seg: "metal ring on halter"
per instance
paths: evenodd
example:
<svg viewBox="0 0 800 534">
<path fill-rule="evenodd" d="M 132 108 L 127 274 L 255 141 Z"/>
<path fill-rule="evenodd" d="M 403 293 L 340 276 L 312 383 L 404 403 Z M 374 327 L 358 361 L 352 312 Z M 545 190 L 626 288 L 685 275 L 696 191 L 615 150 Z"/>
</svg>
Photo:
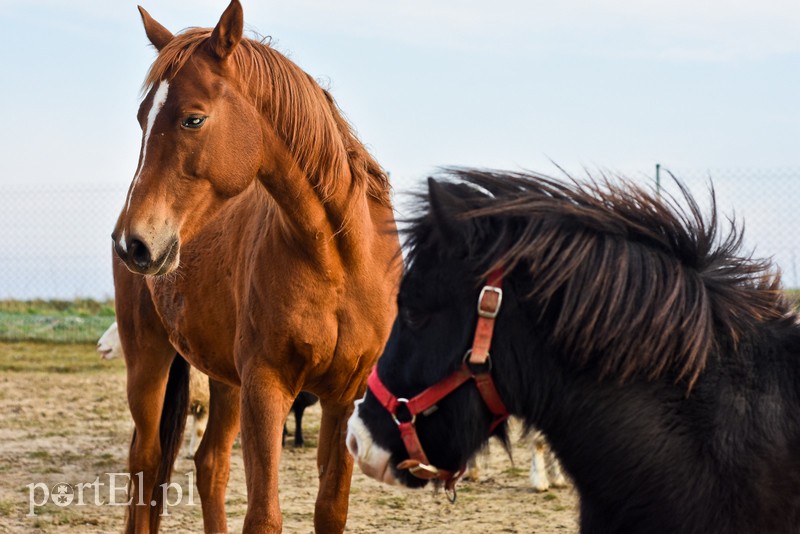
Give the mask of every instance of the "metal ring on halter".
<svg viewBox="0 0 800 534">
<path fill-rule="evenodd" d="M 408 411 L 408 406 L 409 400 L 405 398 L 397 398 L 396 402 L 399 406 L 399 404 L 405 404 Z M 392 418 L 398 427 L 401 423 L 397 417 L 395 409 L 395 412 L 391 414 Z M 416 418 L 416 414 L 412 414 L 410 422 L 412 426 L 415 424 Z M 409 413 L 411 413 L 410 411 L 409 409 Z"/>
<path fill-rule="evenodd" d="M 470 366 L 470 362 L 468 361 L 472 353 L 472 349 L 471 348 L 466 351 L 462 363 L 466 364 L 468 368 L 472 369 Z M 487 352 L 486 360 L 484 364 L 488 366 L 486 370 L 489 373 L 492 369 L 491 355 Z"/>
</svg>

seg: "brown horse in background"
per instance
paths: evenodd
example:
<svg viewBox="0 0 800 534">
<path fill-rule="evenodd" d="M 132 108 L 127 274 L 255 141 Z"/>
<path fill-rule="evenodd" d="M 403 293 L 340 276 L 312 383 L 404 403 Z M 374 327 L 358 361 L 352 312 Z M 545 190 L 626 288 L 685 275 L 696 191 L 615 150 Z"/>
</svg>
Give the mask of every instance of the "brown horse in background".
<svg viewBox="0 0 800 534">
<path fill-rule="evenodd" d="M 135 423 L 129 462 L 133 475 L 127 531 L 145 532 L 158 530 L 163 484 L 169 477 L 180 438 L 179 417 L 185 389 L 186 360 L 212 378 L 209 426 L 195 458 L 206 532 L 227 531 L 224 504 L 232 443 L 241 425 L 248 498 L 245 532 L 277 532 L 282 526 L 278 495 L 278 467 L 284 421 L 297 394 L 303 389 L 320 396 L 322 409 L 318 454 L 320 483 L 314 518 L 316 531 L 342 532 L 346 520 L 352 464 L 344 444 L 346 425 L 354 400 L 364 395 L 366 379 L 387 338 L 395 312 L 395 293 L 401 267 L 387 176 L 360 143 L 328 93 L 301 69 L 267 45 L 243 37 L 243 14 L 239 0 L 233 0 L 214 29 L 191 29 L 175 36 L 141 9 L 146 35 L 159 52 L 145 83 L 147 93 L 137 115 L 144 134 L 138 168 L 112 237 L 118 257 L 114 264 L 117 318 L 126 360 L 129 407 Z"/>
</svg>

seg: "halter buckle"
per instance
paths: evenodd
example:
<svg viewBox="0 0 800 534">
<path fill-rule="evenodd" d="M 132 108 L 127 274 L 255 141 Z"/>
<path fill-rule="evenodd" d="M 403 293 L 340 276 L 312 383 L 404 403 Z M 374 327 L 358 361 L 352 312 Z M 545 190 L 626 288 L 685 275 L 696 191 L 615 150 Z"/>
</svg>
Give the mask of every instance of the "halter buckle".
<svg viewBox="0 0 800 534">
<path fill-rule="evenodd" d="M 501 288 L 493 286 L 486 285 L 481 290 L 479 297 L 477 310 L 480 317 L 492 319 L 496 318 L 499 312 L 502 302 L 503 292 Z"/>
<path fill-rule="evenodd" d="M 418 478 L 428 480 L 439 477 L 441 471 L 435 466 L 423 463 L 415 459 L 408 459 L 398 464 L 398 469 L 408 469 L 412 475 Z"/>
<path fill-rule="evenodd" d="M 423 479 L 427 476 L 435 477 L 439 475 L 439 470 L 434 466 L 420 463 L 419 465 L 410 467 L 409 470 L 413 475 Z"/>
<path fill-rule="evenodd" d="M 482 373 L 491 372 L 492 366 L 491 356 L 487 351 L 486 357 L 484 362 L 472 362 L 471 359 L 473 351 L 471 347 L 466 352 L 462 360 L 462 363 L 467 369 L 473 377 L 477 374 Z M 484 370 L 477 370 L 473 368 L 473 365 L 476 369 L 479 366 L 485 366 Z"/>
</svg>

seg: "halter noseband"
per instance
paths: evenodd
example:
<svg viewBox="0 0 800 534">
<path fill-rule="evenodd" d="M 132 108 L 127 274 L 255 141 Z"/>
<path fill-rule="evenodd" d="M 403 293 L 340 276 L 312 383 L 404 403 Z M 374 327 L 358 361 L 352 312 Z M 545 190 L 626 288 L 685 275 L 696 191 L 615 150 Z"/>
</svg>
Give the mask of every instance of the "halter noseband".
<svg viewBox="0 0 800 534">
<path fill-rule="evenodd" d="M 477 388 L 484 402 L 494 417 L 490 429 L 490 434 L 503 422 L 508 418 L 509 414 L 497 391 L 490 373 L 491 364 L 489 351 L 493 335 L 495 319 L 499 312 L 502 301 L 502 284 L 503 270 L 497 269 L 490 273 L 485 286 L 481 290 L 478 302 L 478 317 L 471 349 L 466 352 L 462 365 L 454 372 L 410 399 L 396 397 L 386 387 L 378 376 L 376 364 L 368 378 L 368 387 L 381 404 L 388 410 L 398 427 L 410 458 L 397 465 L 401 469 L 409 469 L 410 473 L 418 478 L 429 480 L 435 478 L 444 481 L 446 490 L 454 491 L 456 482 L 465 470 L 465 465 L 455 472 L 443 470 L 431 465 L 421 445 L 415 427 L 416 418 L 419 413 L 426 415 L 434 411 L 437 403 L 470 379 L 474 380 Z M 398 418 L 397 410 L 403 404 L 410 415 L 410 420 L 402 421 Z M 483 368 L 478 372 L 473 371 L 474 366 Z"/>
</svg>

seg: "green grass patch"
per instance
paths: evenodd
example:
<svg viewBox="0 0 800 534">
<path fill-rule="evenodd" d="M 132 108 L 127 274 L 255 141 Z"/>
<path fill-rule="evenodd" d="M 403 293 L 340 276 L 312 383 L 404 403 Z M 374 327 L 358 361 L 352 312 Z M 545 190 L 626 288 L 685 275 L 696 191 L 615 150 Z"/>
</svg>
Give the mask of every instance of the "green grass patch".
<svg viewBox="0 0 800 534">
<path fill-rule="evenodd" d="M 513 477 L 527 476 L 528 470 L 520 467 L 513 466 L 503 470 L 503 474 Z"/>
<path fill-rule="evenodd" d="M 376 504 L 383 507 L 387 507 L 391 509 L 401 509 L 405 508 L 406 504 L 406 499 L 403 497 L 392 496 L 388 497 L 381 497 L 376 499 Z"/>
<path fill-rule="evenodd" d="M 58 300 L 43 300 L 37 299 L 28 301 L 12 300 L 6 300 L 0 301 L 0 312 L 16 314 L 59 316 L 71 316 L 88 317 L 99 316 L 114 317 L 114 301 L 97 301 L 93 299 Z"/>
<path fill-rule="evenodd" d="M 5 500 L 0 500 L 0 517 L 9 516 L 11 515 L 15 508 L 15 503 Z"/>
<path fill-rule="evenodd" d="M 95 316 L 93 317 L 41 315 L 0 312 L 0 341 L 34 341 L 54 343 L 96 343 L 99 338 L 114 320 L 114 317 Z"/>
<path fill-rule="evenodd" d="M 34 300 L 28 301 L 10 300 L 0 301 L 0 341 L 39 341 L 57 343 L 95 342 L 114 320 L 114 301 L 98 301 L 91 299 L 76 299 L 71 301 L 61 300 Z"/>
<path fill-rule="evenodd" d="M 94 343 L 90 344 L 59 344 L 35 342 L 0 343 L 0 372 L 32 372 L 65 373 L 107 372 L 111 369 L 120 372 L 124 372 L 124 363 L 121 359 L 106 361 L 101 359 L 95 349 Z"/>
<path fill-rule="evenodd" d="M 40 473 L 45 474 L 63 474 L 64 472 L 61 468 L 53 466 L 49 466 L 39 470 Z"/>
<path fill-rule="evenodd" d="M 49 452 L 44 450 L 36 450 L 38 451 L 33 451 L 29 453 L 28 452 L 28 457 L 34 459 L 41 459 L 48 460 L 52 457 L 51 456 Z"/>
<path fill-rule="evenodd" d="M 92 463 L 93 467 L 97 468 L 101 468 L 110 467 L 119 464 L 120 460 L 113 454 L 109 453 L 103 453 Z"/>
</svg>

